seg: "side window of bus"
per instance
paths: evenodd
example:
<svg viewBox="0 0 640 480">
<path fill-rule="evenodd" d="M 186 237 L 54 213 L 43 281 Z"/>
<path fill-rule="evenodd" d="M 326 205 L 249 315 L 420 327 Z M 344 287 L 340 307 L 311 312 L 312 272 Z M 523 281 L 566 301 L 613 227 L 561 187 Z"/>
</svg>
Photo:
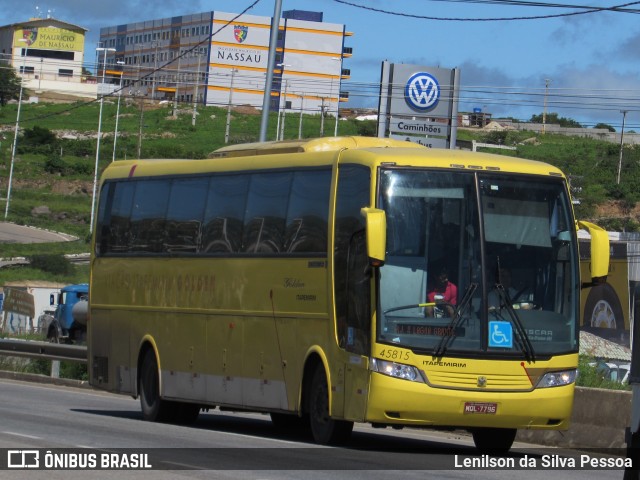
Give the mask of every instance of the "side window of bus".
<svg viewBox="0 0 640 480">
<path fill-rule="evenodd" d="M 98 257 L 109 251 L 110 231 L 110 225 L 111 217 L 106 206 L 111 204 L 113 200 L 114 184 L 107 182 L 102 185 L 99 198 L 95 233 L 96 231 L 95 252 Z"/>
<path fill-rule="evenodd" d="M 360 208 L 370 205 L 370 172 L 368 168 L 354 165 L 341 165 L 339 168 L 335 226 L 335 301 L 337 328 L 339 345 L 349 351 L 362 354 L 369 354 L 371 327 L 370 289 L 368 259 L 366 257 L 364 219 L 361 215 Z"/>
<path fill-rule="evenodd" d="M 215 253 L 224 254 L 240 252 L 242 240 L 244 216 L 250 177 L 249 175 L 220 175 L 211 177 L 204 216 L 204 228 L 200 251 L 207 253 Z"/>
<path fill-rule="evenodd" d="M 271 172 L 269 173 L 255 173 L 251 175 L 251 184 L 245 217 L 242 247 L 243 252 L 252 253 L 277 253 L 283 251 L 284 241 L 285 225 L 291 180 L 294 175 L 290 172 Z"/>
<path fill-rule="evenodd" d="M 331 179 L 331 170 L 309 170 L 294 173 L 287 215 L 284 245 L 284 251 L 288 252 L 321 253 L 327 253 L 327 225 Z"/>
<path fill-rule="evenodd" d="M 135 192 L 136 182 L 131 181 L 129 182 L 119 182 L 112 185 L 113 196 L 111 209 L 106 208 L 106 211 L 111 211 L 111 216 L 108 222 L 108 235 L 105 231 L 104 235 L 108 237 L 106 249 L 103 253 L 120 253 L 129 251 L 130 243 L 130 218 L 133 199 Z"/>
<path fill-rule="evenodd" d="M 163 248 L 165 227 L 165 218 L 171 185 L 169 180 L 140 180 L 137 185 L 131 212 L 131 251 L 149 253 L 161 253 Z"/>
<path fill-rule="evenodd" d="M 182 178 L 172 180 L 169 204 L 166 219 L 166 234 L 163 251 L 168 253 L 185 252 L 194 253 L 198 251 L 201 240 L 203 219 L 209 183 L 209 178 L 203 177 L 199 178 Z"/>
</svg>

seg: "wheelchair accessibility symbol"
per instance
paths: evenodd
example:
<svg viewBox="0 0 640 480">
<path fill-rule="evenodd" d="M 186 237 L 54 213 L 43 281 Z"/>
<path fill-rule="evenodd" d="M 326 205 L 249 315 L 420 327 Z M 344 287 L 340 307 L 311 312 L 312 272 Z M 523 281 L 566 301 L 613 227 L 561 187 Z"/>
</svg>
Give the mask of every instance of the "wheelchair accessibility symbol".
<svg viewBox="0 0 640 480">
<path fill-rule="evenodd" d="M 489 321 L 489 347 L 509 348 L 513 348 L 513 329 L 511 323 L 502 321 Z"/>
</svg>

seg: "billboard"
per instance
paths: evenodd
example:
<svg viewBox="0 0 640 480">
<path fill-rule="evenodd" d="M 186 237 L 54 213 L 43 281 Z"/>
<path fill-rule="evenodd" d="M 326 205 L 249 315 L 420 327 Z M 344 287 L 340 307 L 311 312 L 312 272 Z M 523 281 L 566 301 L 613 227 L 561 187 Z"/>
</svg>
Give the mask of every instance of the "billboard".
<svg viewBox="0 0 640 480">
<path fill-rule="evenodd" d="M 265 23 L 263 18 L 248 15 L 244 15 L 234 20 L 234 16 L 226 13 L 216 12 L 212 27 L 214 33 L 211 45 L 211 63 L 232 66 L 257 67 L 261 69 L 266 69 L 268 56 L 268 49 L 270 37 L 270 23 Z"/>
<path fill-rule="evenodd" d="M 459 86 L 459 70 L 404 64 L 394 64 L 384 61 L 382 65 L 379 111 L 378 137 L 401 136 L 409 140 L 433 148 L 454 148 L 456 137 L 457 102 Z"/>
<path fill-rule="evenodd" d="M 14 33 L 14 47 L 25 47 L 44 50 L 77 51 L 81 53 L 84 49 L 84 34 L 61 28 L 51 27 L 36 27 L 30 28 L 17 29 Z"/>
</svg>

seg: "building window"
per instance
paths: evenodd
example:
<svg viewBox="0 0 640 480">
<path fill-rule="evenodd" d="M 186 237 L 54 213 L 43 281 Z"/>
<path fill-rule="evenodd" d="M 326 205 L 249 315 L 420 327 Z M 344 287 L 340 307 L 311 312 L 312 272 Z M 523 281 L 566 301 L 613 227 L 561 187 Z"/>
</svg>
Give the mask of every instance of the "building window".
<svg viewBox="0 0 640 480">
<path fill-rule="evenodd" d="M 71 69 L 59 69 L 58 72 L 59 76 L 64 77 L 72 77 L 73 75 L 73 70 Z"/>
<path fill-rule="evenodd" d="M 34 74 L 34 67 L 32 66 L 20 66 L 19 72 L 21 73 L 19 74 L 27 74 L 31 75 Z"/>
</svg>

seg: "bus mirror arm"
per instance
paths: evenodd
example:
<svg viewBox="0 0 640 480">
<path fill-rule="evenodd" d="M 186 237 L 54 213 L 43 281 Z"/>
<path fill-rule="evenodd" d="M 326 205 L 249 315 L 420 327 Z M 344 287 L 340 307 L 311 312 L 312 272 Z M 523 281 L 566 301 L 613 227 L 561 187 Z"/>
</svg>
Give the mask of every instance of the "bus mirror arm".
<svg viewBox="0 0 640 480">
<path fill-rule="evenodd" d="M 366 240 L 367 254 L 369 258 L 369 262 L 371 266 L 378 267 L 384 265 L 386 248 L 386 215 L 384 211 L 376 208 L 365 207 L 361 209 L 361 215 L 365 218 L 366 234 Z"/>
<path fill-rule="evenodd" d="M 592 282 L 582 282 L 581 285 L 581 289 L 583 289 L 595 287 L 602 284 L 607 283 L 607 276 L 602 276 L 604 277 L 593 277 L 591 281 Z"/>
</svg>

